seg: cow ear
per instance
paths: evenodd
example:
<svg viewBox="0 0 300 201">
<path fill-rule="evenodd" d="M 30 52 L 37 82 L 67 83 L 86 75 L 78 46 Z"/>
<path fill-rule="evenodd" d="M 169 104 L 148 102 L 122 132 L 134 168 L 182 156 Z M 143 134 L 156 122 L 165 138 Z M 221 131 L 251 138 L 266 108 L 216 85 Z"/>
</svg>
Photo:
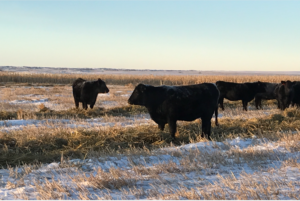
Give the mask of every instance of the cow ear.
<svg viewBox="0 0 300 201">
<path fill-rule="evenodd" d="M 140 86 L 140 90 L 143 94 L 146 90 L 147 88 L 145 85 L 141 84 Z"/>
<path fill-rule="evenodd" d="M 98 85 L 101 85 L 103 81 L 99 78 L 98 78 L 97 82 L 98 80 Z"/>
</svg>

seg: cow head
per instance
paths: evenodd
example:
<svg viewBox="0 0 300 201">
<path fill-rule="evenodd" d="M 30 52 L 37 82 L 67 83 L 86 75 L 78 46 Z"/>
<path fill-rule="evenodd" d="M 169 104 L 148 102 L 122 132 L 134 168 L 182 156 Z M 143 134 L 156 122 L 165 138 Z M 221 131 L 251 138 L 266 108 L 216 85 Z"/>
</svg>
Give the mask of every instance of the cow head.
<svg viewBox="0 0 300 201">
<path fill-rule="evenodd" d="M 285 81 L 281 81 L 281 86 L 279 88 L 277 96 L 278 96 L 278 101 L 280 102 L 280 106 L 281 110 L 285 110 L 283 109 L 288 108 L 291 102 L 292 89 L 293 85 L 297 82 L 293 82 L 289 80 Z"/>
<path fill-rule="evenodd" d="M 281 81 L 281 84 L 284 85 L 286 84 L 286 81 Z"/>
<path fill-rule="evenodd" d="M 140 105 L 145 106 L 147 98 L 147 86 L 143 84 L 138 84 L 140 85 L 136 86 L 133 92 L 128 100 L 128 103 L 134 105 Z"/>
<path fill-rule="evenodd" d="M 99 78 L 96 82 L 97 88 L 98 93 L 108 93 L 109 91 L 109 89 L 107 87 L 105 82 Z"/>
<path fill-rule="evenodd" d="M 293 82 L 289 80 L 286 81 L 286 85 L 290 90 L 292 87 L 296 82 L 295 81 Z"/>
</svg>

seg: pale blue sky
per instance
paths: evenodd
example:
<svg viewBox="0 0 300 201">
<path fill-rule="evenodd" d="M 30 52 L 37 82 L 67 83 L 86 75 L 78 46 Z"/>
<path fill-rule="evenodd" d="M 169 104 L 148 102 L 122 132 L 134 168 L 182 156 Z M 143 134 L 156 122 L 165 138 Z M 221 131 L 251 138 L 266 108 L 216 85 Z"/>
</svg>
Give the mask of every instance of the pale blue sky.
<svg viewBox="0 0 300 201">
<path fill-rule="evenodd" d="M 0 1 L 0 65 L 25 66 L 61 67 L 124 68 L 143 69 L 222 70 L 267 70 L 291 71 L 300 70 L 300 1 L 138 1 L 17 1 Z"/>
</svg>

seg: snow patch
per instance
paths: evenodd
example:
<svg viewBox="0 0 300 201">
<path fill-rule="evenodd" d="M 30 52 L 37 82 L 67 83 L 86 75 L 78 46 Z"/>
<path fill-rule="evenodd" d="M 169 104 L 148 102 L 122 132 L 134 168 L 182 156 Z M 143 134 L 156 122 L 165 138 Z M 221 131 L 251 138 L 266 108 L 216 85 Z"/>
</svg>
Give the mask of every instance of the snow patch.
<svg viewBox="0 0 300 201">
<path fill-rule="evenodd" d="M 38 104 L 47 102 L 50 100 L 47 98 L 45 99 L 40 99 L 24 100 L 14 100 L 9 102 L 9 103 L 14 104 L 33 104 L 31 103 L 36 104 Z"/>
</svg>

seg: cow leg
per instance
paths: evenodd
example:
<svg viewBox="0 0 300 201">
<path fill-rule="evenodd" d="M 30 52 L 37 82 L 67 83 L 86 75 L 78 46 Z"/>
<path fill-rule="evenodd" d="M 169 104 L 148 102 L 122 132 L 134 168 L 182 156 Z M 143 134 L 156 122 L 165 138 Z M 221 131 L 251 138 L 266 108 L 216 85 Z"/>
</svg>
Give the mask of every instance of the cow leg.
<svg viewBox="0 0 300 201">
<path fill-rule="evenodd" d="M 96 98 L 95 97 L 94 101 L 91 102 L 90 107 L 92 110 L 96 102 Z"/>
<path fill-rule="evenodd" d="M 76 101 L 75 99 L 75 106 L 77 110 L 79 107 L 79 101 Z"/>
<path fill-rule="evenodd" d="M 247 104 L 248 102 L 244 100 L 242 100 L 243 108 L 243 110 L 247 111 Z"/>
<path fill-rule="evenodd" d="M 90 107 L 92 110 L 95 104 L 95 102 L 94 102 L 90 104 Z"/>
<path fill-rule="evenodd" d="M 170 133 L 172 138 L 175 139 L 175 134 L 177 130 L 176 120 L 170 119 L 168 119 L 169 129 Z"/>
<path fill-rule="evenodd" d="M 280 103 L 279 99 L 278 101 L 277 99 L 277 105 L 279 110 L 281 108 Z"/>
<path fill-rule="evenodd" d="M 280 105 L 280 110 L 284 110 L 285 108 L 284 109 L 284 105 L 281 100 Z"/>
<path fill-rule="evenodd" d="M 218 105 L 215 110 L 215 125 L 218 126 L 219 125 L 218 120 Z"/>
<path fill-rule="evenodd" d="M 211 140 L 210 133 L 211 135 L 211 122 L 210 118 L 202 118 L 202 133 L 201 137 L 207 137 L 207 139 Z"/>
<path fill-rule="evenodd" d="M 165 125 L 166 124 L 158 124 L 158 128 L 162 131 L 164 131 Z"/>
<path fill-rule="evenodd" d="M 256 96 L 255 99 L 255 103 L 256 109 L 260 109 L 258 108 L 262 109 L 261 98 L 262 97 Z"/>
<path fill-rule="evenodd" d="M 286 107 L 283 101 L 281 101 L 280 106 L 282 108 L 280 108 L 282 111 L 285 110 Z"/>
<path fill-rule="evenodd" d="M 262 98 L 259 102 L 259 106 L 261 110 L 262 108 Z"/>
<path fill-rule="evenodd" d="M 282 111 L 285 110 L 286 106 L 286 102 L 284 98 L 280 98 L 279 101 L 280 99 L 280 108 Z"/>
<path fill-rule="evenodd" d="M 82 102 L 82 105 L 83 109 L 87 110 L 88 107 L 86 102 Z"/>
<path fill-rule="evenodd" d="M 224 97 L 220 97 L 219 99 L 219 103 L 222 110 L 224 111 L 224 106 L 223 101 L 224 103 Z"/>
</svg>

